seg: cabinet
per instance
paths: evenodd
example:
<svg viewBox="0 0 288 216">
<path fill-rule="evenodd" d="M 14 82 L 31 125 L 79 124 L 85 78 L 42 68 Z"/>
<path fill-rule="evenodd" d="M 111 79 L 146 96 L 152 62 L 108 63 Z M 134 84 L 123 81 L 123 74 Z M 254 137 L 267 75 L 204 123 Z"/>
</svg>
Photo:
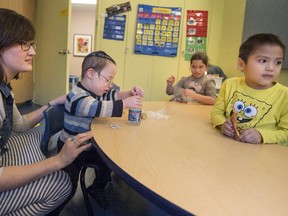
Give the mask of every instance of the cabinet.
<svg viewBox="0 0 288 216">
<path fill-rule="evenodd" d="M 33 72 L 27 72 L 25 73 L 20 73 L 20 78 L 17 80 L 13 80 L 11 83 L 15 97 L 15 101 L 16 103 L 20 103 L 34 99 L 33 98 Z M 35 18 L 35 12 L 36 12 L 35 8 L 36 0 L 8 0 L 10 1 L 4 0 L 0 0 L 0 7 L 3 8 L 8 8 L 17 12 L 25 16 L 31 20 L 34 24 Z"/>
</svg>

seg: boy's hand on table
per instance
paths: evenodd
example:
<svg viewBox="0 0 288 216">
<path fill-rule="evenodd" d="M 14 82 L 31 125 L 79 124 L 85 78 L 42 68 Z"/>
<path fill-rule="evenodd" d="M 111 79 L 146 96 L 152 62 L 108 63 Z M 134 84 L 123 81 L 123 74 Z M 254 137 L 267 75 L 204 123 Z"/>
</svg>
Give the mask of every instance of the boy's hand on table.
<svg viewBox="0 0 288 216">
<path fill-rule="evenodd" d="M 257 144 L 262 143 L 262 137 L 258 130 L 257 130 L 253 128 L 247 128 L 249 129 L 245 129 L 241 131 L 240 132 L 239 141 L 248 143 Z"/>
<path fill-rule="evenodd" d="M 221 133 L 225 135 L 230 137 L 234 137 L 234 131 L 232 125 L 231 119 L 229 118 L 227 118 L 226 121 L 227 122 L 225 122 L 220 126 L 219 127 L 221 131 Z"/>
<path fill-rule="evenodd" d="M 262 137 L 258 130 L 257 130 L 253 128 L 249 128 L 247 129 L 241 130 L 239 131 L 240 133 L 238 140 L 238 141 L 243 142 L 257 144 L 262 143 Z M 234 137 L 234 131 L 232 125 L 231 119 L 229 118 L 227 118 L 226 122 L 220 126 L 218 127 L 221 131 L 221 133 L 225 135 L 230 137 Z"/>
</svg>

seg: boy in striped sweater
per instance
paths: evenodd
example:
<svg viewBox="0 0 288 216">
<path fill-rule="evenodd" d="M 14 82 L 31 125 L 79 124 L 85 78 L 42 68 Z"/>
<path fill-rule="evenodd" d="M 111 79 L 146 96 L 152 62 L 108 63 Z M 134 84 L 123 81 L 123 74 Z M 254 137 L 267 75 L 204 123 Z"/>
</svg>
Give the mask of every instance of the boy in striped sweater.
<svg viewBox="0 0 288 216">
<path fill-rule="evenodd" d="M 65 109 L 64 128 L 61 132 L 58 142 L 58 149 L 60 150 L 67 139 L 72 138 L 79 133 L 90 131 L 90 127 L 92 120 L 96 117 L 121 117 L 124 108 L 141 108 L 141 99 L 144 95 L 144 92 L 142 88 L 135 86 L 129 91 L 118 91 L 112 88 L 113 83 L 112 81 L 116 74 L 117 70 L 116 63 L 109 55 L 102 51 L 97 51 L 91 53 L 85 57 L 82 66 L 82 79 L 72 89 L 67 96 L 65 104 Z M 69 166 L 64 169 L 69 175 L 72 181 L 72 191 L 65 203 L 67 203 L 75 194 L 80 171 L 83 163 L 95 163 L 100 168 L 93 183 L 88 189 L 89 194 L 94 198 L 101 207 L 106 208 L 108 203 L 105 197 L 105 186 L 111 179 L 110 175 L 111 171 L 101 159 L 100 159 L 94 147 L 87 151 L 86 151 L 79 155 L 77 159 Z"/>
</svg>

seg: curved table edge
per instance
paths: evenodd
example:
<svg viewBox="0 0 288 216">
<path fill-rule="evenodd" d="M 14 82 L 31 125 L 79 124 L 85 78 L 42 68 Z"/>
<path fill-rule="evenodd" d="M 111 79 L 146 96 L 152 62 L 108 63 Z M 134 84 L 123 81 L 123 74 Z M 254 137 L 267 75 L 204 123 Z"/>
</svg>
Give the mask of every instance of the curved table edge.
<svg viewBox="0 0 288 216">
<path fill-rule="evenodd" d="M 169 214 L 181 216 L 194 216 L 194 214 L 190 213 L 182 208 L 164 198 L 151 190 L 144 185 L 139 182 L 123 170 L 106 155 L 98 145 L 94 138 L 92 140 L 93 147 L 97 149 L 96 150 L 100 157 L 109 168 L 113 171 L 126 183 L 145 198 Z"/>
</svg>

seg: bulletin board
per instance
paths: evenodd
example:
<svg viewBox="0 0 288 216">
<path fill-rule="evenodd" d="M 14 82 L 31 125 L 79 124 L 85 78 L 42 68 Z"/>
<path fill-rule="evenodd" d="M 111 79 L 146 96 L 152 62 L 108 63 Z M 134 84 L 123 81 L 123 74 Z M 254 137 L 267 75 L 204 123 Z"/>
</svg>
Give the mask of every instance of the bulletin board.
<svg viewBox="0 0 288 216">
<path fill-rule="evenodd" d="M 177 56 L 178 45 L 179 45 L 181 13 L 182 8 L 165 7 L 155 6 L 140 4 L 138 6 L 137 20 L 136 29 L 135 48 L 134 53 L 138 54 L 168 56 L 172 57 Z"/>
<path fill-rule="evenodd" d="M 104 29 L 103 34 L 103 39 L 115 40 L 119 40 L 123 41 L 124 39 L 126 23 L 126 15 L 116 15 L 112 16 L 109 16 L 105 17 Z"/>
<path fill-rule="evenodd" d="M 185 60 L 189 62 L 192 56 L 192 55 L 198 52 L 206 52 L 207 31 L 208 21 L 208 11 L 198 10 L 189 10 L 187 11 L 186 30 L 186 37 Z"/>
<path fill-rule="evenodd" d="M 250 36 L 257 33 L 272 33 L 278 35 L 286 46 L 285 60 L 282 69 L 288 69 L 288 14 L 287 10 L 288 6 L 288 0 L 255 0 L 251 1 L 251 0 L 246 2 L 246 6 L 244 23 L 243 34 L 242 40 L 244 41 Z"/>
</svg>

